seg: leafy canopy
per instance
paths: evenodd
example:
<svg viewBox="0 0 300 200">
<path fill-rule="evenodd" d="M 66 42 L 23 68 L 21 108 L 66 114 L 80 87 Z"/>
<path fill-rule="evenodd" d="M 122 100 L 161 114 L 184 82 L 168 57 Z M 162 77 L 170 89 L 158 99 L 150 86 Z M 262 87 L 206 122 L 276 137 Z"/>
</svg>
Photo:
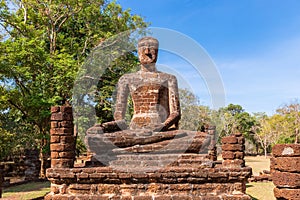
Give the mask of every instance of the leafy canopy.
<svg viewBox="0 0 300 200">
<path fill-rule="evenodd" d="M 139 15 L 131 15 L 130 10 L 124 10 L 115 2 L 110 2 L 103 0 L 21 0 L 10 1 L 0 0 L 0 23 L 1 27 L 0 38 L 0 114 L 10 121 L 10 127 L 6 127 L 1 133 L 5 135 L 13 134 L 34 135 L 28 143 L 43 148 L 47 146 L 49 130 L 50 106 L 63 103 L 72 97 L 72 88 L 77 73 L 80 67 L 93 48 L 106 39 L 123 31 L 148 26 Z M 135 56 L 130 56 L 124 71 L 118 70 L 119 74 L 124 73 L 136 62 Z M 117 79 L 119 75 L 114 77 L 114 72 L 110 72 L 113 78 Z"/>
</svg>

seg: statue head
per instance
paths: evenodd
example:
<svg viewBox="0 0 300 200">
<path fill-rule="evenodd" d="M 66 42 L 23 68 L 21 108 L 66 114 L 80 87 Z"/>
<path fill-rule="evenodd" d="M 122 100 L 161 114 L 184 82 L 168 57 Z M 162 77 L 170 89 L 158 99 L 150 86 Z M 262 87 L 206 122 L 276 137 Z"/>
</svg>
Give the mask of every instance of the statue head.
<svg viewBox="0 0 300 200">
<path fill-rule="evenodd" d="M 158 50 L 159 43 L 158 40 L 152 37 L 144 37 L 140 39 L 138 43 L 138 52 L 140 63 L 143 65 L 148 65 L 155 64 L 157 60 Z"/>
</svg>

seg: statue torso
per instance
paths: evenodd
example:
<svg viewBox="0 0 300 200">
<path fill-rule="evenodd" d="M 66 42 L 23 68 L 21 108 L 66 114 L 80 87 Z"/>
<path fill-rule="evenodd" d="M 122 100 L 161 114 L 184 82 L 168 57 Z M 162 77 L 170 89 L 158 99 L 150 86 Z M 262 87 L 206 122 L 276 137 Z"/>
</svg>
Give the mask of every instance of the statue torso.
<svg viewBox="0 0 300 200">
<path fill-rule="evenodd" d="M 169 85 L 168 81 L 174 77 L 171 75 L 159 72 L 144 72 L 140 71 L 135 73 L 125 75 L 126 81 L 124 82 L 127 86 L 133 101 L 134 109 L 134 114 L 130 126 L 131 129 L 150 128 L 156 125 L 163 123 L 170 114 L 169 107 L 169 91 L 168 87 Z"/>
</svg>

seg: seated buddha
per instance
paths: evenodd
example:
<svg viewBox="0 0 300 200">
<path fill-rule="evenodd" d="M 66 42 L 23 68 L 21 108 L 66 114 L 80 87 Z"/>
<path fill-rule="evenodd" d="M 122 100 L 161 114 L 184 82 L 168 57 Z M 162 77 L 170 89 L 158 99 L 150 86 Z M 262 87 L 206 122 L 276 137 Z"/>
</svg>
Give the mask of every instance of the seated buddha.
<svg viewBox="0 0 300 200">
<path fill-rule="evenodd" d="M 208 135 L 202 132 L 178 130 L 179 122 L 181 116 L 179 98 L 177 79 L 174 75 L 169 74 L 158 71 L 156 67 L 156 62 L 158 57 L 159 41 L 152 37 L 144 37 L 138 41 L 138 57 L 140 61 L 140 70 L 134 73 L 126 74 L 120 78 L 117 87 L 117 93 L 114 116 L 115 121 L 95 125 L 87 130 L 87 144 L 89 149 L 94 152 L 99 152 L 96 148 L 101 148 L 99 144 L 110 143 L 112 151 L 121 153 L 132 152 L 140 153 L 157 152 L 190 152 L 197 153 L 205 142 Z M 129 94 L 133 100 L 134 111 L 133 116 L 128 127 L 125 121 L 125 116 Z M 101 142 L 97 141 L 96 137 L 101 139 Z"/>
</svg>

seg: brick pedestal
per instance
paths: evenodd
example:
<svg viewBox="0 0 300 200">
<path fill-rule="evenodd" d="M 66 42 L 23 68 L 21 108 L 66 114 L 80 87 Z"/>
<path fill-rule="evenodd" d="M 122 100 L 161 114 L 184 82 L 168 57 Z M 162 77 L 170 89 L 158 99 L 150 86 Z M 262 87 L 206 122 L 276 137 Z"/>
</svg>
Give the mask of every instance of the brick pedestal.
<svg viewBox="0 0 300 200">
<path fill-rule="evenodd" d="M 51 108 L 51 128 L 50 132 L 51 140 L 50 138 L 51 164 L 51 168 L 69 168 L 74 166 L 75 154 L 75 144 L 74 129 L 72 111 L 72 107 L 68 106 L 56 106 Z"/>
<path fill-rule="evenodd" d="M 222 164 L 224 167 L 233 168 L 240 168 L 245 166 L 244 156 L 245 144 L 244 146 L 245 140 L 241 133 L 236 133 L 236 134 L 222 138 L 222 156 L 223 160 Z"/>
<path fill-rule="evenodd" d="M 156 200 L 167 199 L 165 200 L 185 199 L 196 200 L 194 199 L 231 200 L 251 200 L 249 196 L 244 194 L 244 181 L 250 174 L 251 168 L 230 169 L 209 167 L 201 168 L 187 166 L 183 167 L 169 166 L 153 172 L 124 172 L 113 169 L 110 167 L 77 168 L 59 169 L 48 169 L 47 174 L 48 178 L 51 182 L 51 193 L 46 196 L 45 199 L 76 199 L 75 197 L 82 199 L 118 199 L 143 200 L 152 199 Z"/>
<path fill-rule="evenodd" d="M 221 200 L 250 200 L 251 198 L 245 194 L 245 183 L 247 179 L 251 174 L 251 168 L 244 167 L 244 163 L 236 162 L 237 161 L 243 161 L 243 157 L 244 141 L 241 135 L 236 135 L 228 139 L 224 139 L 224 152 L 228 154 L 233 153 L 233 158 L 224 156 L 223 166 L 216 164 L 216 154 L 214 133 L 215 127 L 208 128 L 207 131 L 195 134 L 195 138 L 188 138 L 190 146 L 180 153 L 176 151 L 162 151 L 159 153 L 140 152 L 140 153 L 129 151 L 126 153 L 122 152 L 110 158 L 107 166 L 74 167 L 74 153 L 75 147 L 74 142 L 72 116 L 72 111 L 71 107 L 62 107 L 52 107 L 51 126 L 51 168 L 47 170 L 47 177 L 51 183 L 51 192 L 46 195 L 45 199 L 97 199 L 152 200 L 202 199 Z M 198 145 L 202 146 L 197 142 L 203 142 L 203 146 L 211 144 L 209 148 L 199 152 Z M 174 132 L 159 133 L 159 138 L 166 137 Z M 170 137 L 172 142 L 185 137 L 178 137 L 180 130 L 176 134 L 178 138 L 174 137 Z M 122 144 L 126 138 L 124 132 L 120 132 L 122 139 L 119 144 Z M 177 149 L 185 143 L 174 143 Z M 148 137 L 140 141 L 154 139 Z M 232 163 L 226 163 L 225 161 L 235 161 Z M 193 151 L 189 149 L 197 149 L 197 151 Z M 172 145 L 169 149 L 173 149 Z M 141 146 L 136 145 L 137 148 Z"/>
<path fill-rule="evenodd" d="M 278 144 L 273 147 L 272 152 L 273 157 L 271 159 L 271 174 L 273 182 L 276 187 L 274 190 L 274 196 L 278 199 L 300 199 L 300 144 Z"/>
</svg>

